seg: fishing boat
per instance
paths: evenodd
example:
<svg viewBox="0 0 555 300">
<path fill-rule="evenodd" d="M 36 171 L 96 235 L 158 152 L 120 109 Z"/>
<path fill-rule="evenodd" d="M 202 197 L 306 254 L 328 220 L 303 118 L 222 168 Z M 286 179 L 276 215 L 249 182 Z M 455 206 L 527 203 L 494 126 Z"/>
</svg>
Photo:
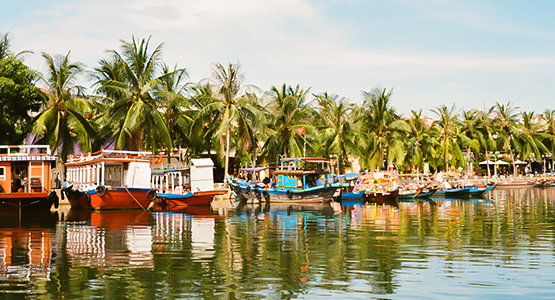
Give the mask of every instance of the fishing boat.
<svg viewBox="0 0 555 300">
<path fill-rule="evenodd" d="M 156 198 L 153 209 L 156 210 L 174 210 L 180 207 L 193 206 L 209 206 L 214 196 L 226 194 L 228 189 L 214 189 L 213 171 L 214 165 L 210 158 L 203 158 L 201 159 L 191 159 L 190 166 L 185 166 L 181 164 L 171 165 L 165 165 L 158 169 L 152 172 L 151 186 L 156 190 Z"/>
<path fill-rule="evenodd" d="M 464 187 L 462 188 L 441 189 L 435 192 L 434 197 L 448 197 L 452 198 L 463 197 L 470 197 L 470 193 L 471 189 L 470 187 Z"/>
<path fill-rule="evenodd" d="M 253 189 L 251 185 L 243 185 L 233 178 L 228 178 L 228 182 L 240 199 L 247 199 L 252 192 L 257 199 L 279 203 L 313 203 L 330 202 L 338 189 L 344 185 L 335 181 L 337 179 L 329 174 L 329 168 L 330 162 L 322 158 L 303 157 L 299 158 L 281 158 L 280 165 L 275 171 L 269 184 L 257 183 Z"/>
<path fill-rule="evenodd" d="M 98 152 L 73 155 L 69 155 L 66 164 L 66 178 L 63 189 L 72 208 L 81 209 L 147 209 L 151 202 L 156 199 L 156 190 L 151 188 L 150 184 L 151 170 L 151 152 L 112 150 L 103 150 Z"/>
<path fill-rule="evenodd" d="M 489 185 L 491 186 L 477 187 L 479 186 L 471 187 L 469 194 L 470 192 L 470 197 L 477 197 L 481 196 L 495 188 L 495 185 Z"/>
<path fill-rule="evenodd" d="M 252 200 L 256 199 L 258 201 L 268 201 L 269 197 L 269 193 L 264 195 L 264 199 L 262 199 L 262 192 L 259 191 L 273 185 L 275 181 L 269 173 L 270 171 L 276 169 L 271 167 L 247 167 L 239 169 L 240 174 L 238 177 L 226 176 L 226 182 L 230 183 L 231 187 L 238 198 L 242 201 Z"/>
<path fill-rule="evenodd" d="M 413 190 L 400 190 L 397 196 L 397 199 L 402 200 L 415 199 L 420 198 L 418 199 L 428 198 L 435 194 L 438 189 L 434 188 L 420 187 L 420 188 Z"/>
<path fill-rule="evenodd" d="M 52 155 L 50 147 L 46 145 L 24 145 L 14 146 L 0 145 L 0 211 L 7 212 L 21 213 L 38 211 L 49 210 L 53 207 L 58 208 L 59 203 L 59 199 L 52 187 L 52 167 L 55 163 L 56 157 Z"/>
</svg>

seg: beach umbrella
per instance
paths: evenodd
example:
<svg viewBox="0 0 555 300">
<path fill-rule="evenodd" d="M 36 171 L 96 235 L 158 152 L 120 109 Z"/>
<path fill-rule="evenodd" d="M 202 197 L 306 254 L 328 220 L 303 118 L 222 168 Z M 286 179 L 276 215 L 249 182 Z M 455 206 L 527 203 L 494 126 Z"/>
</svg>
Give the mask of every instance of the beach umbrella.
<svg viewBox="0 0 555 300">
<path fill-rule="evenodd" d="M 479 163 L 480 165 L 485 164 L 489 164 L 494 165 L 495 163 L 494 161 L 486 160 L 484 161 L 483 161 Z"/>
<path fill-rule="evenodd" d="M 519 164 L 523 165 L 527 164 L 527 162 L 519 160 L 514 161 L 514 164 Z"/>
<path fill-rule="evenodd" d="M 510 164 L 501 160 L 499 160 L 495 162 L 495 164 L 500 165 L 508 165 Z"/>
</svg>

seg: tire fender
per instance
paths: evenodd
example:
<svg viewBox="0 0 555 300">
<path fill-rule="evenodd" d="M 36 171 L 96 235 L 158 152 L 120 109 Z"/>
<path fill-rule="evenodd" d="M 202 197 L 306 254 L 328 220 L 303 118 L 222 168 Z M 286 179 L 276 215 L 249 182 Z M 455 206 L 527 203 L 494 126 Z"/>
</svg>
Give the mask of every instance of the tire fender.
<svg viewBox="0 0 555 300">
<path fill-rule="evenodd" d="M 157 195 L 157 194 L 155 189 L 150 189 L 146 194 L 147 200 L 151 201 L 151 202 L 155 200 Z"/>
</svg>

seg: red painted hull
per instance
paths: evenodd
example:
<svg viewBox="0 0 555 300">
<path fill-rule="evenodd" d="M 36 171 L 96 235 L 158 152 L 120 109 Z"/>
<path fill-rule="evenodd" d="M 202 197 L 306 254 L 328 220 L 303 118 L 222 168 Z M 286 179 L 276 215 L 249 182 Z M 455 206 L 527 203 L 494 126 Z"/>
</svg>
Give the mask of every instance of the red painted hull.
<svg viewBox="0 0 555 300">
<path fill-rule="evenodd" d="M 90 203 L 86 196 L 80 193 L 74 193 L 74 196 L 69 197 L 69 201 L 72 207 L 78 209 L 95 209 L 99 210 L 114 209 L 148 209 L 150 202 L 146 197 L 148 190 L 108 190 L 105 195 L 101 197 L 100 195 L 94 192 L 90 194 L 89 193 Z"/>
<path fill-rule="evenodd" d="M 0 194 L 0 212 L 16 213 L 20 213 L 40 211 L 46 211 L 51 209 L 54 203 L 54 199 L 48 197 L 48 193 L 9 193 L 5 194 Z"/>
</svg>

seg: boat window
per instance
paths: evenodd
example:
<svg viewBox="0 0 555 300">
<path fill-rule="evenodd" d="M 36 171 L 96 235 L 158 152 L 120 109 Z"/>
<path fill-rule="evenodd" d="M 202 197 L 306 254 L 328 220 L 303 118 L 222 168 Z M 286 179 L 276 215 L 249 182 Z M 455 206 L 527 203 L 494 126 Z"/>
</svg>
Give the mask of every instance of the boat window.
<svg viewBox="0 0 555 300">
<path fill-rule="evenodd" d="M 6 178 L 5 167 L 0 167 L 0 180 L 5 180 Z"/>
</svg>

